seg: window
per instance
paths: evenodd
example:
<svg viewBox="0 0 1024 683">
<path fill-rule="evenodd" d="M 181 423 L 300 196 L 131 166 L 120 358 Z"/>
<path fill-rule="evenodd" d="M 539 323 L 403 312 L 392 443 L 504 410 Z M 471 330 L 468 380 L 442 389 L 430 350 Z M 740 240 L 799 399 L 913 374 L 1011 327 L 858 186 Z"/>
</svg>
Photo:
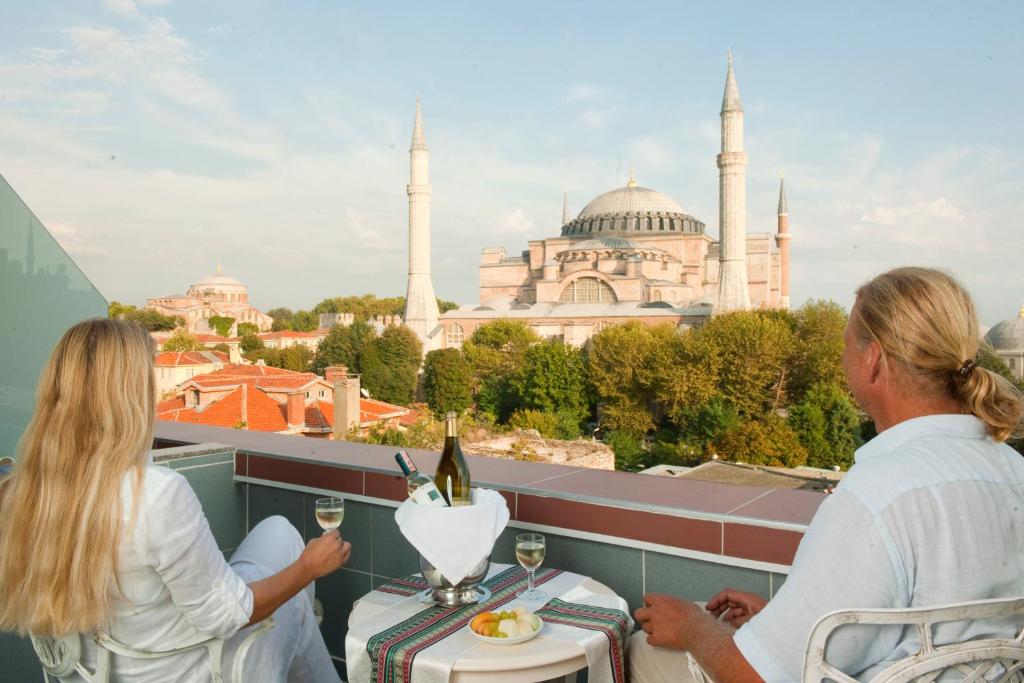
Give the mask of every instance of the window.
<svg viewBox="0 0 1024 683">
<path fill-rule="evenodd" d="M 325 390 L 321 389 L 319 392 L 319 394 L 320 398 L 324 398 L 326 393 Z"/>
<path fill-rule="evenodd" d="M 190 405 L 193 407 L 198 407 L 200 399 L 200 393 L 198 389 L 196 389 L 189 392 L 191 398 Z"/>
<path fill-rule="evenodd" d="M 446 327 L 446 344 L 448 348 L 461 347 L 464 339 L 464 331 L 460 324 L 457 323 L 453 323 Z"/>
<path fill-rule="evenodd" d="M 611 303 L 617 300 L 613 290 L 608 284 L 594 277 L 582 277 L 567 285 L 560 296 L 560 303 Z"/>
</svg>

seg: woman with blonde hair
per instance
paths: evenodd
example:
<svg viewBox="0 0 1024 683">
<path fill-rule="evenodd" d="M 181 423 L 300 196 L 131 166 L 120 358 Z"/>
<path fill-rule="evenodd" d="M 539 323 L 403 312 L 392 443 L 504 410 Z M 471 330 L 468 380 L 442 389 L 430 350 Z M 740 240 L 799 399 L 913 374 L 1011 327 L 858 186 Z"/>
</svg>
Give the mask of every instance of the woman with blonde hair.
<svg viewBox="0 0 1024 683">
<path fill-rule="evenodd" d="M 40 378 L 35 412 L 19 446 L 14 472 L 0 483 L 0 630 L 58 636 L 104 629 L 115 639 L 137 649 L 170 650 L 214 637 L 232 637 L 224 651 L 230 653 L 245 628 L 275 614 L 275 628 L 258 640 L 246 660 L 246 671 L 258 671 L 258 681 L 339 681 L 312 614 L 312 581 L 337 569 L 347 560 L 351 549 L 335 531 L 303 545 L 300 535 L 283 518 L 271 517 L 255 527 L 228 563 L 219 552 L 195 494 L 181 475 L 150 461 L 156 398 L 153 343 L 148 333 L 137 324 L 115 320 L 89 320 L 71 327 L 58 342 Z M 115 679 L 127 681 L 209 681 L 210 668 L 201 649 L 158 660 L 112 659 Z M 83 638 L 85 662 L 96 661 L 90 638 Z"/>
</svg>

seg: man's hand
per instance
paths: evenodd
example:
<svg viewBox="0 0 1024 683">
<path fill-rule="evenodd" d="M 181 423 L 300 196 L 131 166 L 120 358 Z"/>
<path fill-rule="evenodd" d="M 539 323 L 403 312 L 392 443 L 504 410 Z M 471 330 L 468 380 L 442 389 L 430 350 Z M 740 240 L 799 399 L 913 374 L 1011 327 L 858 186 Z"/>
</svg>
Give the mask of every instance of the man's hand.
<svg viewBox="0 0 1024 683">
<path fill-rule="evenodd" d="M 658 594 L 644 595 L 645 607 L 638 609 L 634 615 L 648 636 L 647 640 L 651 645 L 680 650 L 686 650 L 685 635 L 694 619 L 702 616 L 701 610 L 694 604 L 671 596 Z"/>
<path fill-rule="evenodd" d="M 331 573 L 347 562 L 351 553 L 351 544 L 343 541 L 338 530 L 333 530 L 309 541 L 302 553 L 299 560 L 311 575 L 315 579 Z"/>
<path fill-rule="evenodd" d="M 727 588 L 716 595 L 706 603 L 705 609 L 716 618 L 720 618 L 726 623 L 733 627 L 738 628 L 763 609 L 768 602 L 758 595 Z"/>
</svg>

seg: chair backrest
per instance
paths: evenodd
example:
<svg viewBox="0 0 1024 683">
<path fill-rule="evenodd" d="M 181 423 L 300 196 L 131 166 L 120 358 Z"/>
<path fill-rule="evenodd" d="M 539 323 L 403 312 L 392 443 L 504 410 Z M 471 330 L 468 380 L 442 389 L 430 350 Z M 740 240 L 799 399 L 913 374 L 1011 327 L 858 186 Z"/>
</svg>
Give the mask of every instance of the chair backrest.
<svg viewBox="0 0 1024 683">
<path fill-rule="evenodd" d="M 855 679 L 842 672 L 826 660 L 826 646 L 835 629 L 848 624 L 877 625 L 898 625 L 915 628 L 921 649 L 917 653 L 892 663 L 872 678 L 871 683 L 902 683 L 911 682 L 930 683 L 948 671 L 965 681 L 990 681 L 994 675 L 1000 683 L 1024 681 L 1024 598 L 972 601 L 925 608 L 841 610 L 826 614 L 815 624 L 809 639 L 805 656 L 803 682 L 830 680 L 846 683 L 857 683 Z M 1014 617 L 1017 625 L 1014 638 L 990 638 L 940 645 L 934 643 L 933 626 L 940 623 Z"/>
<path fill-rule="evenodd" d="M 81 635 L 75 634 L 59 637 L 31 635 L 31 641 L 46 675 L 64 679 L 77 675 L 90 683 L 108 683 L 111 665 L 111 654 L 134 659 L 160 659 L 199 649 L 207 650 L 213 683 L 223 682 L 221 661 L 225 640 L 221 638 L 212 638 L 185 647 L 168 650 L 147 650 L 132 648 L 113 639 L 103 631 L 97 631 L 91 636 L 96 645 L 97 661 L 93 671 L 89 671 L 81 661 L 82 649 Z M 273 627 L 273 617 L 263 621 L 242 640 L 235 654 L 232 666 L 232 680 L 236 683 L 242 683 L 244 660 L 255 640 Z"/>
</svg>

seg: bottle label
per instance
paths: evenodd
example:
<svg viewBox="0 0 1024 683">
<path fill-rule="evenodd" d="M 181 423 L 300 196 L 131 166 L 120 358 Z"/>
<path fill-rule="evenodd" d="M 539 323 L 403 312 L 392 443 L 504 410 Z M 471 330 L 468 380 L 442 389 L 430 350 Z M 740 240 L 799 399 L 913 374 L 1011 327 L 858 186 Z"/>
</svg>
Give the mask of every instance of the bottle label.
<svg viewBox="0 0 1024 683">
<path fill-rule="evenodd" d="M 436 487 L 431 483 L 419 487 L 412 492 L 411 497 L 417 504 L 421 505 L 439 507 L 447 507 L 447 504 Z"/>
</svg>

